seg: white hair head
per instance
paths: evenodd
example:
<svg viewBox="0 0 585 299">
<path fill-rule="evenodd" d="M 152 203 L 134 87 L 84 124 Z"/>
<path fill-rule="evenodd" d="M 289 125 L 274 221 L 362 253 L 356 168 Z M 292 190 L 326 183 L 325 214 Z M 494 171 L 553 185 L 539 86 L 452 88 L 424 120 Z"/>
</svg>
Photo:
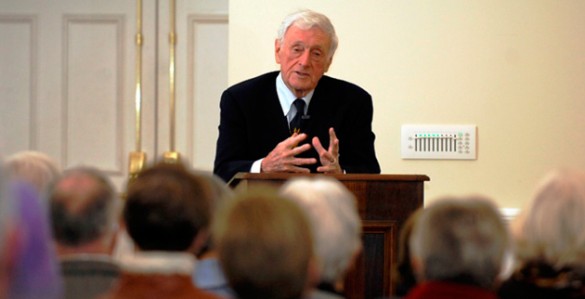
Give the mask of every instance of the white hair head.
<svg viewBox="0 0 585 299">
<path fill-rule="evenodd" d="M 361 248 L 361 223 L 358 212 L 356 198 L 350 191 L 337 180 L 323 176 L 319 176 L 312 179 L 301 177 L 292 179 L 281 187 L 281 193 L 288 198 L 299 204 L 308 215 L 314 236 L 316 254 L 320 264 L 322 281 L 334 283 L 343 277 L 352 263 L 352 259 Z"/>
<path fill-rule="evenodd" d="M 19 179 L 29 183 L 37 190 L 43 198 L 46 194 L 47 190 L 52 183 L 60 176 L 61 170 L 55 161 L 50 157 L 42 152 L 34 151 L 21 151 L 23 152 L 18 152 L 6 158 L 6 164 L 7 170 L 11 177 Z"/>
<path fill-rule="evenodd" d="M 551 172 L 543 178 L 537 187 L 535 194 L 528 208 L 522 218 L 519 230 L 517 253 L 520 260 L 526 261 L 540 259 L 556 267 L 571 266 L 585 266 L 585 207 L 585 172 L 567 169 L 559 169 Z"/>
<path fill-rule="evenodd" d="M 338 46 L 338 39 L 333 25 L 327 16 L 311 10 L 305 9 L 294 12 L 287 16 L 282 22 L 277 32 L 277 38 L 281 45 L 284 41 L 284 37 L 288 29 L 293 25 L 304 30 L 310 29 L 316 27 L 324 31 L 331 41 L 330 48 L 328 53 L 330 58 L 333 56 Z"/>
<path fill-rule="evenodd" d="M 443 198 L 432 203 L 423 210 L 416 220 L 413 229 L 410 240 L 410 249 L 412 258 L 419 267 L 415 267 L 416 279 L 435 281 L 464 280 L 468 282 L 488 289 L 492 288 L 502 268 L 506 252 L 509 248 L 509 238 L 507 228 L 500 214 L 491 200 L 483 197 L 472 196 L 463 198 L 449 197 Z"/>
</svg>

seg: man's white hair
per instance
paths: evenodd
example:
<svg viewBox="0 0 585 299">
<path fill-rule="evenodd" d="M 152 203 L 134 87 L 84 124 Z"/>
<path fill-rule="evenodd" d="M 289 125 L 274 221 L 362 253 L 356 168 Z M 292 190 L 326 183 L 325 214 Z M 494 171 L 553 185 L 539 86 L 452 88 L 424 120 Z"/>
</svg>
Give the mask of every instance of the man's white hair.
<svg viewBox="0 0 585 299">
<path fill-rule="evenodd" d="M 277 38 L 282 46 L 285 35 L 288 29 L 293 25 L 301 29 L 306 30 L 315 27 L 319 28 L 324 31 L 329 38 L 331 43 L 328 53 L 330 58 L 333 56 L 338 46 L 338 39 L 333 25 L 327 16 L 314 11 L 305 9 L 306 10 L 300 10 L 289 15 L 283 20 L 277 32 Z"/>
</svg>

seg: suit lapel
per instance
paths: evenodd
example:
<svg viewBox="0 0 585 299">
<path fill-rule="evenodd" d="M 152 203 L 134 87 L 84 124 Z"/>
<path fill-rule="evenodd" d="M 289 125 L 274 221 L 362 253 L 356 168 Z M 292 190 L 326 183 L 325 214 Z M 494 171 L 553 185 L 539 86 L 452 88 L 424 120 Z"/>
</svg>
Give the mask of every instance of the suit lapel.
<svg viewBox="0 0 585 299">
<path fill-rule="evenodd" d="M 251 116 L 257 118 L 252 121 L 255 123 L 255 132 L 265 132 L 268 136 L 263 137 L 271 140 L 280 142 L 290 136 L 287 119 L 284 115 L 277 95 L 275 82 L 277 73 L 273 76 L 269 76 L 264 85 L 263 91 L 257 95 L 260 97 L 254 102 L 258 104 L 253 108 L 257 111 L 251 112 Z"/>
</svg>

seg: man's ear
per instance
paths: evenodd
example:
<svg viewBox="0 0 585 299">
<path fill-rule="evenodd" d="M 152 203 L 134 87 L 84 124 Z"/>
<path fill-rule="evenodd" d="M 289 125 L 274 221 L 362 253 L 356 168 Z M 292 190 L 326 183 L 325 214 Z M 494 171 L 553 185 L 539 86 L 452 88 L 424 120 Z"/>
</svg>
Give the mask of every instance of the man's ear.
<svg viewBox="0 0 585 299">
<path fill-rule="evenodd" d="M 314 257 L 309 260 L 309 263 L 307 269 L 308 273 L 307 274 L 307 281 L 309 289 L 311 289 L 318 285 L 320 283 L 321 277 L 320 269 L 317 261 L 315 257 Z"/>
<path fill-rule="evenodd" d="M 281 44 L 279 39 L 275 39 L 275 60 L 277 64 L 281 64 L 280 63 L 279 53 L 281 49 Z"/>
<path fill-rule="evenodd" d="M 360 242 L 360 244 L 359 246 L 352 255 L 350 262 L 346 271 L 349 272 L 349 271 L 356 270 L 355 269 L 358 259 L 359 258 L 363 251 L 363 247 Z M 344 275 L 346 274 L 348 273 L 344 273 Z"/>
<path fill-rule="evenodd" d="M 115 243 L 113 248 L 113 252 L 116 256 L 121 254 L 124 255 L 128 253 L 132 253 L 140 249 L 138 245 L 134 242 L 127 229 L 126 222 L 120 219 L 118 230 L 115 237 Z"/>
<path fill-rule="evenodd" d="M 196 236 L 195 236 L 191 245 L 188 252 L 192 252 L 194 255 L 198 254 L 207 242 L 210 236 L 209 230 L 206 228 L 204 229 L 200 229 Z"/>
<path fill-rule="evenodd" d="M 324 69 L 324 73 L 326 73 L 327 72 L 329 68 L 332 63 L 333 56 L 331 56 L 328 61 L 328 62 L 325 67 Z"/>
<path fill-rule="evenodd" d="M 418 258 L 411 256 L 410 260 L 410 264 L 412 268 L 412 271 L 416 278 L 418 282 L 425 280 L 424 277 L 423 272 L 424 274 L 424 265 L 422 261 Z"/>
<path fill-rule="evenodd" d="M 118 241 L 123 233 L 127 234 L 126 230 L 126 226 L 124 221 L 121 217 L 118 220 L 114 222 L 111 228 L 111 231 L 106 233 L 104 237 L 105 244 L 108 248 L 108 250 L 112 255 L 116 249 L 118 245 Z"/>
</svg>

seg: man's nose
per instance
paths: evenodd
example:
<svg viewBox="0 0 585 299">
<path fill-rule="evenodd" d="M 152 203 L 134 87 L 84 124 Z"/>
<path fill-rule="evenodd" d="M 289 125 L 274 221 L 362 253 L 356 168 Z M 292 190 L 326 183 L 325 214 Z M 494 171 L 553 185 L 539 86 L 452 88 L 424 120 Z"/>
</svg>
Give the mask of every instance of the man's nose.
<svg viewBox="0 0 585 299">
<path fill-rule="evenodd" d="M 309 50 L 305 50 L 302 54 L 299 59 L 299 64 L 305 66 L 309 64 L 310 64 L 311 57 L 310 56 L 310 52 Z"/>
</svg>

